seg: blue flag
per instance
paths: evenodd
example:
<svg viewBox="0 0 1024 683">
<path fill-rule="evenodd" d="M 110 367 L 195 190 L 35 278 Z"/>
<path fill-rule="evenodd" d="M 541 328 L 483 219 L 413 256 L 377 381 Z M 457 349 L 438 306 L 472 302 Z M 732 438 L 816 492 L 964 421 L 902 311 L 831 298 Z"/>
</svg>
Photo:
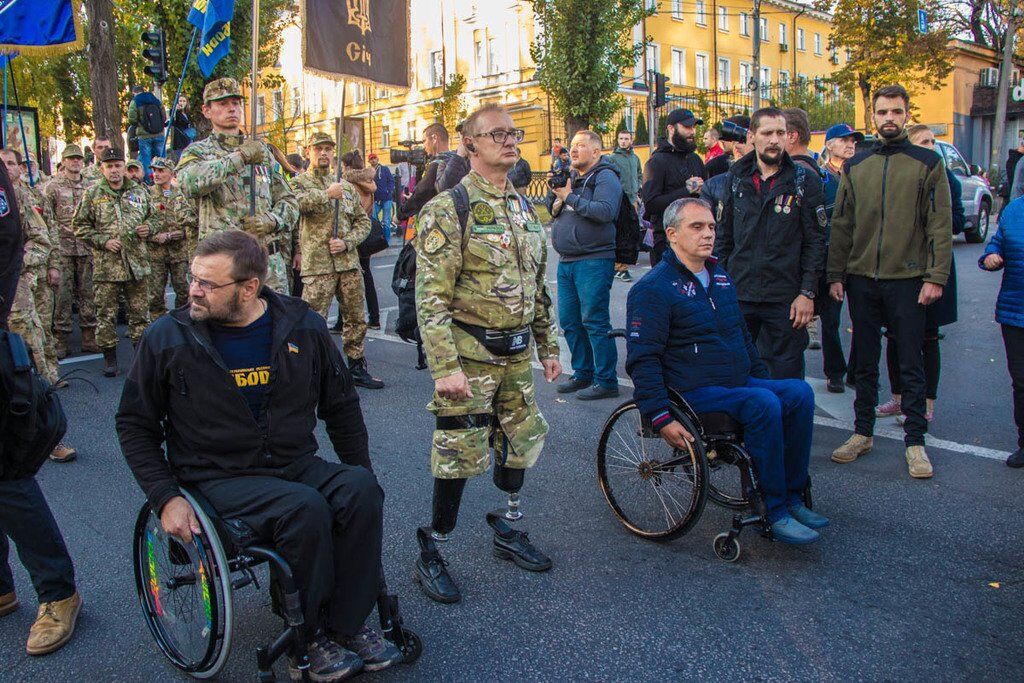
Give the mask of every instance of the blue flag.
<svg viewBox="0 0 1024 683">
<path fill-rule="evenodd" d="M 216 65 L 230 51 L 230 23 L 233 17 L 234 7 L 234 0 L 194 0 L 187 21 L 200 30 L 199 50 L 197 60 L 203 75 L 208 78 Z"/>
<path fill-rule="evenodd" d="M 0 53 L 19 52 L 25 55 L 46 57 L 82 48 L 84 39 L 81 23 L 81 0 L 0 0 Z"/>
</svg>

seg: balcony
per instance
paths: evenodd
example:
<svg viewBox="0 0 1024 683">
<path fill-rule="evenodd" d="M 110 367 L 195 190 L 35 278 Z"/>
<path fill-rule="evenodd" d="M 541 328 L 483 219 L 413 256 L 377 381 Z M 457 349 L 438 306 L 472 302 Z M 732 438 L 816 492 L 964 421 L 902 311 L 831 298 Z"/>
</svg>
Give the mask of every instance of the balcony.
<svg viewBox="0 0 1024 683">
<path fill-rule="evenodd" d="M 970 115 L 974 117 L 994 116 L 996 108 L 998 90 L 996 86 L 979 84 L 974 85 Z M 1011 96 L 1008 103 L 1007 115 L 1013 117 L 1024 116 L 1024 102 L 1014 101 Z"/>
</svg>

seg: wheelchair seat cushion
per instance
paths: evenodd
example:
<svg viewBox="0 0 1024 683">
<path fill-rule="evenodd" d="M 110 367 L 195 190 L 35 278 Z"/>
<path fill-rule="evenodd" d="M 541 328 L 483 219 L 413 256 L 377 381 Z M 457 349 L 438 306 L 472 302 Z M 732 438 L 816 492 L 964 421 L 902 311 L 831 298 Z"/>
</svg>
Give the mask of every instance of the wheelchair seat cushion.
<svg viewBox="0 0 1024 683">
<path fill-rule="evenodd" d="M 698 417 L 705 433 L 711 435 L 723 435 L 742 434 L 743 430 L 742 424 L 737 420 L 727 413 L 722 412 L 701 413 Z"/>
</svg>

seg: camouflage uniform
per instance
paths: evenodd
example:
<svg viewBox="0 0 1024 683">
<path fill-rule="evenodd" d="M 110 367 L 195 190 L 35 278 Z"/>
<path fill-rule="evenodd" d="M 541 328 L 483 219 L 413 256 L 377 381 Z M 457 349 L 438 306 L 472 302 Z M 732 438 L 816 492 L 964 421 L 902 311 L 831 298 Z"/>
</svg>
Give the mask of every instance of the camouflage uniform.
<svg viewBox="0 0 1024 683">
<path fill-rule="evenodd" d="M 539 457 L 548 427 L 536 404 L 530 348 L 514 356 L 497 356 L 452 321 L 507 331 L 529 326 L 539 358 L 558 357 L 557 334 L 553 321 L 551 299 L 545 283 L 546 254 L 545 233 L 531 206 L 525 206 L 510 183 L 503 192 L 474 171 L 461 181 L 468 191 L 471 209 L 464 235 L 461 230 L 451 195 L 444 191 L 426 205 L 417 218 L 417 257 L 416 302 L 419 325 L 432 376 L 437 380 L 461 370 L 467 375 L 473 397 L 455 401 L 435 395 L 427 408 L 438 417 L 497 414 L 500 434 L 494 433 L 494 446 L 506 467 L 525 469 L 533 466 Z M 466 429 L 435 429 L 431 457 L 432 476 L 445 479 L 473 477 L 487 470 L 492 426 L 482 426 Z"/>
<path fill-rule="evenodd" d="M 188 264 L 184 231 L 176 219 L 176 204 L 178 200 L 179 190 L 173 186 L 165 190 L 155 185 L 150 188 L 152 215 L 149 223 L 151 231 L 150 241 L 147 247 L 149 252 L 151 271 L 149 282 L 149 312 L 152 320 L 166 313 L 165 288 L 169 276 L 175 295 L 175 306 L 181 307 L 187 301 L 188 289 L 186 278 Z M 181 237 L 163 244 L 156 243 L 153 239 L 155 235 L 164 232 L 181 232 Z M 153 160 L 154 166 L 162 161 L 158 158 Z"/>
<path fill-rule="evenodd" d="M 236 150 L 246 140 L 242 135 L 216 134 L 191 144 L 182 152 L 177 166 L 179 186 L 186 198 L 196 200 L 198 215 L 198 241 L 217 231 L 242 228 L 242 218 L 250 213 L 250 171 Z M 270 253 L 267 285 L 279 293 L 288 294 L 286 264 L 281 245 L 290 240 L 299 216 L 296 201 L 283 175 L 267 166 L 256 166 L 256 215 L 269 211 L 277 224 L 271 234 L 259 237 Z M 204 102 L 240 95 L 238 84 L 232 79 L 219 79 L 208 84 L 204 91 Z M 265 145 L 265 159 L 273 159 L 270 149 Z"/>
<path fill-rule="evenodd" d="M 343 322 L 342 338 L 345 356 L 360 360 L 364 355 L 364 340 L 367 327 L 364 315 L 365 295 L 357 248 L 370 232 L 370 221 L 359 202 L 355 188 L 343 179 L 344 197 L 341 201 L 337 236 L 345 242 L 347 249 L 343 252 L 333 255 L 328 251 L 328 241 L 333 237 L 334 201 L 328 198 L 325 190 L 333 181 L 332 174 L 311 168 L 293 179 L 300 215 L 299 231 L 302 262 L 303 299 L 326 319 L 332 296 L 338 298 L 340 315 Z"/>
<path fill-rule="evenodd" d="M 59 245 L 59 229 L 41 191 L 37 188 L 24 184 L 19 186 L 19 204 L 32 206 L 34 215 L 33 220 L 37 218 L 46 224 L 50 246 L 47 250 L 45 265 L 39 266 L 33 292 L 37 314 L 42 325 L 42 332 L 44 339 L 44 354 L 47 365 L 54 369 L 56 375 L 58 363 L 53 326 L 54 319 L 55 293 L 47 278 L 49 270 L 60 271 L 62 266 Z"/>
<path fill-rule="evenodd" d="M 85 166 L 81 174 L 84 183 L 87 188 L 105 179 L 104 178 L 98 160 L 96 163 Z"/>
<path fill-rule="evenodd" d="M 66 335 L 72 332 L 72 301 L 78 304 L 80 325 L 83 330 L 96 328 L 96 323 L 93 278 L 93 254 L 86 243 L 75 237 L 72 222 L 87 186 L 84 179 L 74 182 L 61 173 L 54 177 L 47 185 L 43 192 L 47 207 L 52 214 L 59 233 L 59 247 L 61 279 L 57 294 L 57 300 L 53 328 L 58 333 Z"/>
<path fill-rule="evenodd" d="M 120 190 L 113 190 L 105 179 L 87 189 L 73 223 L 76 237 L 83 240 L 92 248 L 95 267 L 96 297 L 98 312 L 97 344 L 102 349 L 116 348 L 116 320 L 119 294 L 124 296 L 127 308 L 130 338 L 136 344 L 149 321 L 148 308 L 149 297 L 148 282 L 150 271 L 147 240 L 137 236 L 136 229 L 151 220 L 151 205 L 148 189 L 126 178 Z M 123 244 L 120 253 L 110 252 L 104 247 L 109 239 L 117 239 Z"/>
</svg>

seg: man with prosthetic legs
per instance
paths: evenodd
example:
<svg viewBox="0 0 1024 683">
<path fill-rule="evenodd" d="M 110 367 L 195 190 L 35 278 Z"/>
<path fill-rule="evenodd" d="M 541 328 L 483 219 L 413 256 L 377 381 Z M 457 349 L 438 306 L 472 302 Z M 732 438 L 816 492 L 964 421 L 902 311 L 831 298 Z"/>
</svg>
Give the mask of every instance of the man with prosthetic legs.
<svg viewBox="0 0 1024 683">
<path fill-rule="evenodd" d="M 526 470 L 538 461 L 548 427 L 536 403 L 531 360 L 534 345 L 549 383 L 561 374 L 550 296 L 545 283 L 546 247 L 542 226 L 530 204 L 507 182 L 506 174 L 518 159 L 517 145 L 523 135 L 502 107 L 490 104 L 475 111 L 463 124 L 463 143 L 470 156 L 471 172 L 456 186 L 432 199 L 418 215 L 416 303 L 420 329 L 436 391 L 428 408 L 437 417 L 431 452 L 431 468 L 434 479 L 432 523 L 416 531 L 420 549 L 413 577 L 427 595 L 438 602 L 455 603 L 462 597 L 436 545 L 454 531 L 466 479 L 485 473 L 495 452 L 494 483 L 508 495 L 508 510 L 488 513 L 487 521 L 494 530 L 493 553 L 531 571 L 547 571 L 552 561 L 532 544 L 526 534 L 509 524 L 520 518 L 518 498 Z"/>
</svg>

